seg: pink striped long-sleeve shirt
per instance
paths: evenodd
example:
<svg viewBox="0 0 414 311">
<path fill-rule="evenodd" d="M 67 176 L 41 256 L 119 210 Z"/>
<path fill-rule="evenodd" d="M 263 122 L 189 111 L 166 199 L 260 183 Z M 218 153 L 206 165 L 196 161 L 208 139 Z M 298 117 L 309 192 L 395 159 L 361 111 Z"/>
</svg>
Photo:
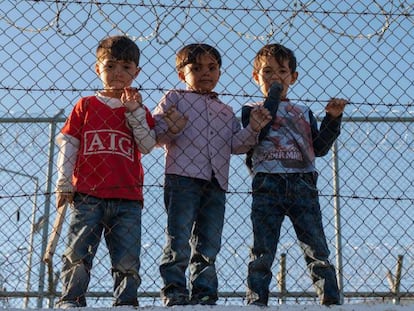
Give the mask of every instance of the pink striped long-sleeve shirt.
<svg viewBox="0 0 414 311">
<path fill-rule="evenodd" d="M 239 121 L 235 115 L 231 106 L 225 104 L 219 100 L 216 93 L 203 94 L 187 90 L 171 90 L 165 94 L 154 111 L 153 116 L 156 122 L 155 129 L 158 144 L 166 149 L 165 173 L 207 180 L 211 180 L 213 173 L 223 190 L 227 190 L 231 154 L 240 154 L 245 153 L 257 143 L 259 133 L 252 130 L 250 126 L 242 129 Z M 187 126 L 179 133 L 174 135 L 168 132 L 168 127 L 162 116 L 174 104 L 177 110 L 188 117 Z"/>
</svg>

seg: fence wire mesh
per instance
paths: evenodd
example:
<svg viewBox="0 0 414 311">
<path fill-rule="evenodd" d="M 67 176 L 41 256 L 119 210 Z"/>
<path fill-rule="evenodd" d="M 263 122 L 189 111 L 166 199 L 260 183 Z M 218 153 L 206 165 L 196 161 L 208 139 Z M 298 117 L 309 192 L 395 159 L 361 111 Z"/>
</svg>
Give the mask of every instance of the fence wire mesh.
<svg viewBox="0 0 414 311">
<path fill-rule="evenodd" d="M 348 302 L 371 298 L 397 299 L 414 297 L 414 252 L 413 169 L 414 19 L 412 1 L 223 1 L 35 1 L 3 1 L 0 10 L 0 60 L 0 145 L 0 307 L 21 306 L 27 308 L 51 304 L 61 289 L 60 281 L 56 289 L 50 286 L 50 276 L 42 260 L 45 245 L 55 214 L 56 149 L 54 139 L 77 100 L 100 89 L 101 83 L 94 71 L 96 46 L 107 35 L 125 34 L 135 41 L 141 50 L 140 73 L 136 81 L 142 93 L 145 105 L 152 111 L 164 93 L 171 88 L 184 88 L 176 75 L 174 63 L 177 50 L 189 43 L 204 42 L 217 47 L 224 59 L 220 81 L 215 90 L 223 101 L 231 105 L 238 117 L 243 104 L 261 99 L 261 95 L 251 76 L 254 55 L 265 43 L 281 43 L 294 50 L 298 61 L 299 79 L 291 89 L 289 99 L 307 104 L 320 120 L 329 97 L 342 97 L 351 100 L 345 111 L 341 134 L 329 155 L 318 159 L 320 201 L 332 262 L 336 264 L 341 289 Z M 252 233 L 250 221 L 251 179 L 244 164 L 244 156 L 232 156 L 222 246 L 217 262 L 221 303 L 243 303 Z M 143 157 L 145 176 L 144 192 L 145 204 L 142 217 L 141 285 L 139 291 L 141 304 L 157 305 L 162 284 L 158 269 L 163 246 L 166 220 L 163 203 L 164 151 L 158 148 Z M 285 220 L 273 270 L 275 277 L 271 284 L 272 299 L 300 303 L 316 299 L 291 222 Z M 95 258 L 88 298 L 96 305 L 108 305 L 113 290 L 109 259 L 105 246 L 101 245 Z M 282 290 L 277 278 L 283 256 L 286 256 L 286 285 Z M 65 241 L 60 241 L 54 263 L 54 273 L 59 274 Z M 68 224 L 66 220 L 62 231 L 64 237 Z"/>
</svg>

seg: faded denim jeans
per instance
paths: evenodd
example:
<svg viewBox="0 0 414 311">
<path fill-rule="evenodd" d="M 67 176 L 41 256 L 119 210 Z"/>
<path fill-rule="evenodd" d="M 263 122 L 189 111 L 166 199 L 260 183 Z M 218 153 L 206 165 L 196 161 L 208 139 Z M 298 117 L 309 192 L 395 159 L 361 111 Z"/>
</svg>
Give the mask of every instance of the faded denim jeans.
<svg viewBox="0 0 414 311">
<path fill-rule="evenodd" d="M 258 173 L 253 178 L 252 187 L 253 191 L 251 217 L 254 241 L 251 251 L 251 259 L 248 266 L 248 279 L 247 302 L 261 305 L 268 305 L 269 287 L 272 276 L 271 268 L 274 260 L 280 235 L 281 226 L 285 216 L 289 217 L 292 223 L 304 255 L 314 286 L 322 304 L 338 304 L 340 300 L 336 276 L 334 267 L 329 263 L 329 251 L 324 233 L 316 183 L 317 173 L 295 174 L 272 174 Z"/>
<path fill-rule="evenodd" d="M 77 193 L 74 198 L 74 204 L 72 210 L 67 247 L 63 255 L 63 265 L 61 277 L 63 285 L 61 297 L 56 307 L 86 307 L 86 295 L 88 289 L 93 261 L 103 233 L 111 260 L 111 270 L 114 283 L 114 306 L 125 305 L 138 306 L 137 291 L 141 281 L 139 274 L 140 262 L 141 232 L 141 223 L 142 203 L 138 201 L 115 199 L 102 199 Z"/>
<path fill-rule="evenodd" d="M 217 298 L 218 283 L 215 265 L 216 256 L 220 251 L 225 209 L 225 191 L 220 188 L 216 180 L 210 181 L 175 175 L 167 174 L 165 180 L 164 199 L 168 218 L 166 232 L 166 242 L 161 260 L 160 273 L 165 285 L 161 292 L 161 296 L 170 297 L 183 295 L 188 297 L 189 293 L 186 284 L 186 268 L 190 267 L 190 292 L 192 301 L 205 296 Z"/>
</svg>

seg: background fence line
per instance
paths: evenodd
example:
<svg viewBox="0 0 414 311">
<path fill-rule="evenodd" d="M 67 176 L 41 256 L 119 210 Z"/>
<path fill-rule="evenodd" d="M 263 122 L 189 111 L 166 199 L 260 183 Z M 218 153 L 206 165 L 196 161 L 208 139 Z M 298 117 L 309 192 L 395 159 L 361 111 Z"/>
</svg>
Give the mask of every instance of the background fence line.
<svg viewBox="0 0 414 311">
<path fill-rule="evenodd" d="M 32 229 L 30 233 L 27 262 L 23 261 L 17 264 L 25 263 L 27 269 L 26 280 L 21 279 L 13 291 L 5 290 L 0 290 L 0 299 L 23 299 L 23 306 L 27 308 L 34 304 L 30 298 L 36 298 L 38 308 L 43 307 L 45 298 L 48 307 L 53 308 L 53 303 L 60 293 L 56 288 L 50 286 L 45 265 L 40 259 L 45 249 L 50 228 L 49 221 L 53 219 L 54 211 L 50 207 L 53 194 L 53 180 L 50 176 L 55 174 L 55 168 L 49 166 L 56 162 L 55 153 L 51 151 L 47 160 L 48 165 L 45 174 L 44 191 L 39 189 L 39 178 L 25 173 L 0 168 L 0 173 L 19 175 L 36 181 L 34 191 L 7 196 L 0 196 L 0 200 L 18 200 L 24 198 L 33 201 L 33 209 L 31 217 L 26 217 Z M 345 299 L 370 298 L 389 299 L 398 302 L 402 299 L 414 298 L 414 290 L 395 288 L 388 282 L 389 290 L 375 291 L 348 291 L 344 283 L 342 244 L 341 211 L 345 207 L 341 205 L 341 182 L 340 149 L 337 142 L 333 145 L 330 166 L 332 181 L 332 192 L 328 193 L 324 191 L 320 194 L 334 202 L 333 217 L 332 224 L 334 228 L 333 235 L 336 265 L 341 292 Z M 286 278 L 290 277 L 286 271 L 286 253 L 281 253 L 275 268 L 275 278 L 276 286 L 269 295 L 274 299 L 285 304 L 287 298 L 293 299 L 304 298 L 315 300 L 316 296 L 312 289 L 299 291 L 286 287 Z M 49 118 L 0 118 L 0 128 L 7 128 L 7 124 L 35 124 L 43 123 L 47 125 L 44 129 L 45 140 L 49 145 L 48 150 L 53 150 L 57 130 L 65 121 L 62 110 L 56 116 Z M 413 124 L 414 117 L 360 117 L 345 117 L 343 121 L 343 128 L 346 129 L 348 123 L 384 123 L 397 125 L 406 123 Z M 244 301 L 244 290 L 228 288 L 219 292 L 220 297 L 226 300 L 237 298 L 239 303 Z M 144 184 L 147 193 L 162 206 L 162 198 L 159 191 L 163 184 Z M 139 297 L 153 300 L 152 304 L 158 304 L 159 289 L 153 286 L 151 290 L 144 290 L 139 292 Z M 96 291 L 92 287 L 87 296 L 91 299 L 108 299 L 112 297 L 112 290 Z M 374 200 L 408 200 L 412 205 L 413 197 L 392 196 L 380 198 L 363 198 Z M 58 282 L 61 261 L 56 259 L 54 281 Z M 394 266 L 390 265 L 387 269 L 387 274 L 382 275 L 385 280 L 391 276 L 391 280 L 396 281 L 391 271 Z M 102 258 L 97 258 L 99 265 L 93 269 L 105 269 L 105 254 Z M 37 290 L 32 290 L 31 279 L 32 274 L 38 278 L 38 285 Z M 250 189 L 246 191 L 229 191 L 229 195 L 241 195 L 250 194 Z M 412 251 L 408 248 L 405 257 L 406 262 L 411 263 L 413 259 Z M 40 231 L 40 225 L 42 230 L 42 237 L 34 246 L 35 240 L 34 235 Z M 3 228 L 8 226 L 6 217 L 0 217 L 0 224 Z M 285 271 L 284 281 L 283 285 L 278 280 L 282 271 Z M 143 225 L 143 231 L 147 232 L 152 229 L 148 223 Z M 401 270 L 404 263 L 389 262 Z M 44 197 L 44 206 L 37 204 L 38 197 Z M 159 230 L 163 231 L 163 222 L 158 221 Z M 233 213 L 237 213 L 237 206 L 230 205 L 230 209 L 234 209 Z M 406 273 L 397 280 L 405 282 Z M 60 254 L 63 249 L 64 242 L 60 241 Z M 397 258 L 404 257 L 400 254 L 390 254 Z M 157 266 L 156 257 L 150 265 Z M 155 219 L 162 219 L 162 215 L 157 215 Z M 38 258 L 32 264 L 32 256 Z M 340 139 L 340 144 L 347 144 Z M 250 241 L 243 241 L 247 246 Z M 238 166 L 232 169 L 240 170 Z M 162 213 L 162 207 L 157 211 Z M 289 260 L 296 260 L 290 256 Z M 353 195 L 354 199 L 360 197 Z M 159 157 L 157 162 L 162 162 Z M 151 193 L 154 188 L 156 193 Z M 18 225 L 15 230 L 20 230 Z M 6 240 L 3 245 L 8 245 Z M 41 212 L 41 216 L 35 215 Z M 317 122 L 321 122 L 320 117 Z"/>
</svg>

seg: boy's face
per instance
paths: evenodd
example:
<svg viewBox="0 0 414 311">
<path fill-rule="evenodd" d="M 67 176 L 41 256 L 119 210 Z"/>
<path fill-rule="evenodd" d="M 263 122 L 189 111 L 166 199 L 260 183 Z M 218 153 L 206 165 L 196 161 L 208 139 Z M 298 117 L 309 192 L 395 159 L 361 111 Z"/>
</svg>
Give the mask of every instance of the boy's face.
<svg viewBox="0 0 414 311">
<path fill-rule="evenodd" d="M 195 63 L 188 64 L 181 69 L 178 73 L 179 79 L 185 83 L 186 83 L 188 89 L 200 92 L 211 92 L 215 87 L 218 82 L 220 75 L 220 67 L 217 61 L 214 57 L 209 54 L 202 54 L 197 58 L 197 62 Z"/>
<path fill-rule="evenodd" d="M 116 97 L 121 96 L 124 88 L 130 86 L 139 73 L 140 69 L 133 61 L 125 61 L 117 60 L 110 58 L 105 58 L 100 60 L 96 63 L 95 70 L 101 80 L 103 84 L 104 92 L 106 96 L 111 96 Z"/>
<path fill-rule="evenodd" d="M 287 93 L 290 85 L 292 85 L 297 80 L 298 74 L 297 72 L 291 73 L 289 66 L 289 62 L 286 58 L 280 65 L 273 56 L 261 56 L 261 65 L 259 69 L 253 72 L 253 77 L 254 81 L 258 84 L 260 88 L 262 93 L 266 96 L 268 95 L 268 92 L 272 83 L 276 82 L 280 83 L 283 87 L 281 94 L 281 98 L 284 99 L 287 97 Z"/>
</svg>

